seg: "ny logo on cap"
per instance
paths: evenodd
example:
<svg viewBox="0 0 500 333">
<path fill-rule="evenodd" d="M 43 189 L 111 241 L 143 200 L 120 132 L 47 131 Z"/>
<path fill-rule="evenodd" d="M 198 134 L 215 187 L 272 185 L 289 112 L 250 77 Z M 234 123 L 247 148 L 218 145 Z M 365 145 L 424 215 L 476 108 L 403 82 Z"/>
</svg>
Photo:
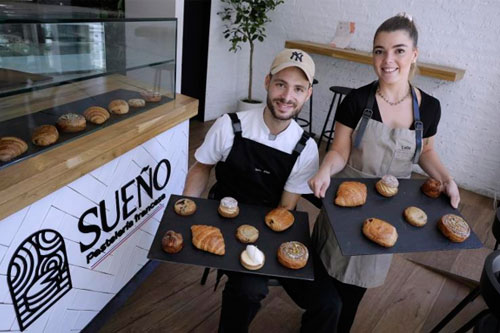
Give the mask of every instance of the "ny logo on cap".
<svg viewBox="0 0 500 333">
<path fill-rule="evenodd" d="M 290 59 L 297 61 L 302 62 L 303 53 L 294 51 L 291 56 Z"/>
</svg>

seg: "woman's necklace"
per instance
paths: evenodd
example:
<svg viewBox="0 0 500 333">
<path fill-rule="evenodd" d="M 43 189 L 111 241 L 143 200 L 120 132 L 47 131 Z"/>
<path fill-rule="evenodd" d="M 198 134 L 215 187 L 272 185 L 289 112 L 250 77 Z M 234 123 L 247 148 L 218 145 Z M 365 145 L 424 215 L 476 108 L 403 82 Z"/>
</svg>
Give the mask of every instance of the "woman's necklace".
<svg viewBox="0 0 500 333">
<path fill-rule="evenodd" d="M 395 102 L 392 102 L 387 99 L 380 91 L 380 88 L 377 88 L 377 94 L 387 103 L 392 106 L 395 106 L 401 103 L 402 102 L 410 95 L 411 91 L 412 90 L 408 89 L 408 93 L 403 97 L 399 100 Z"/>
</svg>

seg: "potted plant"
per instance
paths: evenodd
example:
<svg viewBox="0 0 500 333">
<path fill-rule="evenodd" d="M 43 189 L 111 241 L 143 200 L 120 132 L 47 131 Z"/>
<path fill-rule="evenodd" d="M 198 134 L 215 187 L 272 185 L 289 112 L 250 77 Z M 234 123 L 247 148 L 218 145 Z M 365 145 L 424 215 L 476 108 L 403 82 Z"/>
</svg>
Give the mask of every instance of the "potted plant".
<svg viewBox="0 0 500 333">
<path fill-rule="evenodd" d="M 252 96 L 253 55 L 255 42 L 262 42 L 266 36 L 265 31 L 265 24 L 269 22 L 268 12 L 275 9 L 278 5 L 284 3 L 284 0 L 220 0 L 226 6 L 222 11 L 217 13 L 225 23 L 224 38 L 228 39 L 231 43 L 230 51 L 236 52 L 241 49 L 241 44 L 249 43 L 249 73 L 248 94 L 246 98 L 240 101 L 239 110 L 255 107 L 259 104 L 263 104 L 262 101 L 254 100 Z M 247 103 L 251 105 L 244 106 Z"/>
</svg>

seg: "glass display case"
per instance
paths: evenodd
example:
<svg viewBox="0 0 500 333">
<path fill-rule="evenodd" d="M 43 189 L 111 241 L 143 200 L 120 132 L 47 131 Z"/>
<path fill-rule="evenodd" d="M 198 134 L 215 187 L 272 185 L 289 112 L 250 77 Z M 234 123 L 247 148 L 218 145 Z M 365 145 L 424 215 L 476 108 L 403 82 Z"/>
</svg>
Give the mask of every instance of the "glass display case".
<svg viewBox="0 0 500 333">
<path fill-rule="evenodd" d="M 176 19 L 117 19 L 99 20 L 91 19 L 67 20 L 39 20 L 35 21 L 7 20 L 0 21 L 0 169 L 75 139 L 157 107 L 174 99 L 176 82 Z M 89 109 L 98 111 L 99 121 Z M 122 105 L 116 109 L 112 105 Z M 43 140 L 38 140 L 41 134 Z"/>
</svg>

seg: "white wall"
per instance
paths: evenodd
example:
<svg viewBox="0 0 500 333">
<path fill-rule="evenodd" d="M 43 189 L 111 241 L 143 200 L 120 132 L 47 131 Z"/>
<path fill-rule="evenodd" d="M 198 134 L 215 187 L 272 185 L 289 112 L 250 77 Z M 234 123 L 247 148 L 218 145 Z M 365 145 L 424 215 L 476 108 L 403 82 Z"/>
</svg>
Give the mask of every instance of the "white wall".
<svg viewBox="0 0 500 333">
<path fill-rule="evenodd" d="M 271 14 L 272 21 L 267 27 L 268 39 L 256 46 L 254 70 L 254 89 L 256 97 L 265 98 L 263 81 L 274 55 L 283 47 L 285 40 L 307 40 L 326 43 L 330 41 L 339 21 L 356 21 L 356 31 L 350 47 L 370 52 L 374 31 L 386 19 L 404 10 L 413 16 L 419 30 L 420 61 L 465 69 L 465 77 L 456 83 L 425 77 L 417 77 L 413 82 L 421 89 L 439 99 L 442 107 L 442 115 L 435 146 L 443 161 L 462 187 L 490 196 L 500 196 L 500 92 L 500 67 L 497 59 L 500 54 L 498 35 L 500 28 L 500 2 L 494 0 L 450 2 L 446 0 L 428 1 L 396 0 L 378 1 L 349 0 L 288 0 Z M 237 98 L 246 95 L 248 50 L 234 54 L 227 51 L 230 45 L 222 36 L 223 24 L 216 12 L 221 10 L 221 3 L 215 0 L 212 4 L 212 15 L 209 50 L 206 104 L 205 116 L 207 120 L 214 119 L 224 113 L 234 110 Z M 377 78 L 370 66 L 318 55 L 312 55 L 316 63 L 318 84 L 314 91 L 314 133 L 320 132 L 331 98 L 328 87 L 335 85 L 359 87 Z"/>
</svg>

